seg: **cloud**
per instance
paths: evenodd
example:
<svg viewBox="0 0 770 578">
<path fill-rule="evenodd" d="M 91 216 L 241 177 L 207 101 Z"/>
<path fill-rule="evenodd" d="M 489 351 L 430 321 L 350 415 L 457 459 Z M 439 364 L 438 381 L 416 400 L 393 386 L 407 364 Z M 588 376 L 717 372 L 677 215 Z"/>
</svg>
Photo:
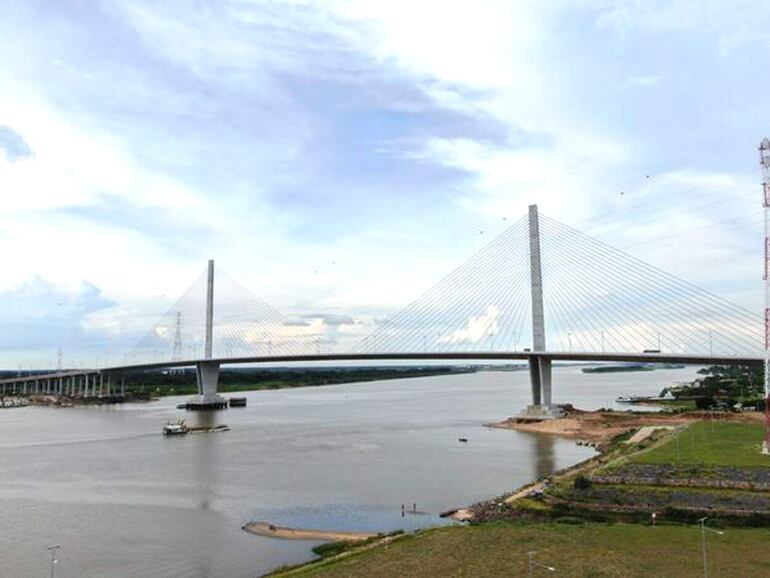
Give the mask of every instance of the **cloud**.
<svg viewBox="0 0 770 578">
<path fill-rule="evenodd" d="M 442 343 L 459 343 L 464 342 L 477 343 L 486 337 L 495 335 L 499 329 L 498 320 L 500 316 L 500 309 L 496 306 L 490 305 L 483 314 L 476 316 L 471 316 L 467 321 L 465 326 L 438 340 Z"/>
<path fill-rule="evenodd" d="M 469 177 L 453 200 L 468 211 L 475 211 L 497 216 L 504 215 L 515 218 L 522 215 L 526 206 L 537 202 L 543 210 L 556 217 L 582 218 L 591 213 L 592 203 L 597 197 L 594 185 L 608 168 L 621 163 L 625 158 L 625 152 L 620 143 L 598 140 L 578 135 L 559 136 L 545 146 L 517 146 L 503 147 L 467 139 L 432 139 L 419 154 L 436 162 L 465 171 Z M 571 203 L 564 204 L 564 185 L 570 183 Z"/>
<path fill-rule="evenodd" d="M 343 314 L 315 313 L 308 313 L 303 315 L 304 319 L 321 319 L 325 325 L 330 326 L 355 325 L 356 321 L 351 316 Z"/>
<path fill-rule="evenodd" d="M 621 89 L 638 88 L 649 88 L 658 85 L 665 77 L 661 75 L 647 75 L 645 76 L 630 76 L 620 87 Z"/>
<path fill-rule="evenodd" d="M 9 162 L 14 162 L 20 159 L 26 158 L 32 156 L 32 151 L 21 135 L 9 127 L 0 125 L 0 148 L 4 151 L 6 158 Z"/>
<path fill-rule="evenodd" d="M 87 282 L 83 282 L 77 287 L 69 289 L 55 285 L 40 277 L 34 277 L 16 286 L 0 293 L 0 308 L 3 312 L 3 330 L 0 334 L 0 350 L 7 352 L 43 352 L 49 354 L 58 347 L 62 347 L 68 354 L 105 346 L 106 335 L 98 331 L 92 331 L 87 326 L 90 315 L 114 307 L 115 303 L 104 296 L 99 288 Z"/>
</svg>

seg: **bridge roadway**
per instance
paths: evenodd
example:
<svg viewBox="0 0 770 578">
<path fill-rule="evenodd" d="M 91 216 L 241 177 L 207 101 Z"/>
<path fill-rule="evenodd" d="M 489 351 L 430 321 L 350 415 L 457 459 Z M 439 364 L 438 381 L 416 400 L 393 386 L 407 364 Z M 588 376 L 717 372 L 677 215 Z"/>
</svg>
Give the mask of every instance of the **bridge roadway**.
<svg viewBox="0 0 770 578">
<path fill-rule="evenodd" d="M 555 361 L 672 363 L 694 365 L 725 365 L 734 364 L 754 366 L 761 366 L 764 362 L 763 358 L 755 356 L 715 356 L 699 354 L 661 353 L 590 353 L 568 352 L 536 352 L 521 351 L 517 352 L 433 352 L 411 353 L 341 353 L 271 356 L 252 356 L 157 362 L 100 368 L 101 372 L 121 372 L 179 367 L 194 366 L 200 363 L 225 364 L 314 362 L 355 361 L 432 361 L 436 360 L 451 361 L 500 361 L 517 360 L 528 361 L 539 358 L 549 359 Z"/>
<path fill-rule="evenodd" d="M 632 353 L 616 352 L 594 353 L 568 352 L 536 352 L 518 351 L 516 352 L 445 352 L 399 353 L 343 353 L 267 356 L 252 356 L 153 362 L 102 367 L 98 369 L 76 369 L 47 374 L 40 374 L 1 379 L 0 384 L 41 379 L 53 379 L 78 375 L 89 374 L 125 373 L 135 371 L 184 367 L 194 367 L 201 362 L 223 365 L 243 364 L 354 361 L 453 361 L 457 362 L 482 361 L 511 361 L 516 360 L 527 361 L 542 358 L 558 361 L 589 362 L 619 362 L 670 363 L 694 365 L 724 365 L 735 364 L 753 366 L 762 366 L 764 359 L 756 356 L 735 356 L 670 353 Z"/>
<path fill-rule="evenodd" d="M 551 408 L 551 365 L 553 361 L 578 362 L 624 362 L 669 363 L 697 365 L 732 364 L 760 366 L 765 362 L 763 358 L 752 356 L 717 356 L 698 354 L 664 353 L 602 353 L 517 351 L 513 352 L 439 352 L 405 353 L 339 353 L 273 356 L 254 356 L 165 361 L 102 367 L 98 369 L 81 369 L 58 371 L 54 373 L 19 376 L 0 380 L 0 395 L 6 394 L 9 387 L 13 393 L 49 393 L 87 397 L 125 393 L 125 375 L 130 372 L 195 366 L 197 372 L 200 403 L 219 407 L 225 402 L 217 393 L 218 377 L 221 365 L 317 362 L 439 361 L 454 362 L 505 361 L 526 361 L 529 366 L 534 408 Z M 119 386 L 117 380 L 113 388 L 113 377 L 119 379 Z"/>
<path fill-rule="evenodd" d="M 520 352 L 434 352 L 412 353 L 344 353 L 266 356 L 250 356 L 154 362 L 103 367 L 98 369 L 76 369 L 47 374 L 39 374 L 2 379 L 0 383 L 10 383 L 35 379 L 53 379 L 78 375 L 98 373 L 123 373 L 133 371 L 186 367 L 193 367 L 202 362 L 224 365 L 233 364 L 312 362 L 355 361 L 490 361 L 529 360 L 543 358 L 558 361 L 591 362 L 620 362 L 671 363 L 697 365 L 725 365 L 734 364 L 754 366 L 761 366 L 764 361 L 762 357 L 748 356 L 714 356 L 698 354 L 658 353 L 591 353 L 569 352 Z"/>
</svg>

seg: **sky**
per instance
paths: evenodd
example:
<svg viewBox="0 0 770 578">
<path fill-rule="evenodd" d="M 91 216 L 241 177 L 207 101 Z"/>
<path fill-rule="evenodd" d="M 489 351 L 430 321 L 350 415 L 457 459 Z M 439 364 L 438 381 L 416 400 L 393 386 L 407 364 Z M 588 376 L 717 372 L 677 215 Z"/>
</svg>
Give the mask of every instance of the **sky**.
<svg viewBox="0 0 770 578">
<path fill-rule="evenodd" d="M 770 52 L 770 5 L 761 2 L 698 0 L 380 1 L 232 0 L 181 2 L 63 0 L 59 2 L 3 0 L 0 24 L 0 250 L 0 368 L 52 366 L 61 347 L 65 365 L 97 365 L 131 350 L 200 275 L 210 257 L 239 284 L 293 318 L 307 320 L 331 348 L 344 346 L 339 336 L 358 337 L 410 302 L 526 213 L 528 204 L 537 203 L 543 213 L 755 312 L 762 310 L 762 210 L 757 145 L 770 131 L 768 56 Z"/>
</svg>

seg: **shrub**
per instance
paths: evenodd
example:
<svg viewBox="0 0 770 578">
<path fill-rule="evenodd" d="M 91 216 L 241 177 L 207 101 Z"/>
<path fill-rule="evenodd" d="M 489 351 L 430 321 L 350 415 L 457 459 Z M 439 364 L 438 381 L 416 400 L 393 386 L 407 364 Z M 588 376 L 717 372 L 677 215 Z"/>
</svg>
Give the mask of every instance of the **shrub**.
<svg viewBox="0 0 770 578">
<path fill-rule="evenodd" d="M 328 557 L 336 555 L 346 550 L 349 545 L 343 541 L 339 541 L 337 542 L 332 542 L 321 544 L 312 548 L 312 551 L 318 555 L 324 557 Z"/>
<path fill-rule="evenodd" d="M 555 523 L 570 525 L 583 525 L 586 523 L 583 519 L 571 516 L 560 517 L 555 519 Z"/>
<path fill-rule="evenodd" d="M 587 477 L 583 475 L 578 475 L 575 479 L 572 486 L 576 489 L 583 490 L 591 488 L 593 482 Z"/>
</svg>

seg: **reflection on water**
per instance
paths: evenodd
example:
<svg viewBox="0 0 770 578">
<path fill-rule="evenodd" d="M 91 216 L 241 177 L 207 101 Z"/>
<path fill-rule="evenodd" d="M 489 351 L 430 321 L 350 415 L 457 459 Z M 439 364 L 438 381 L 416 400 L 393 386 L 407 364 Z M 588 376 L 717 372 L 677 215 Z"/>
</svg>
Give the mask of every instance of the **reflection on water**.
<svg viewBox="0 0 770 578">
<path fill-rule="evenodd" d="M 213 490 L 217 485 L 217 473 L 222 470 L 217 462 L 216 442 L 212 437 L 225 432 L 204 433 L 200 432 L 194 432 L 190 435 L 200 436 L 202 438 L 199 442 L 193 457 L 194 469 L 194 477 L 199 494 L 200 509 L 208 511 L 213 495 Z M 187 420 L 188 424 L 193 427 L 210 427 L 219 424 L 224 412 L 212 411 L 194 411 Z"/>
<path fill-rule="evenodd" d="M 535 465 L 536 478 L 540 478 L 550 474 L 556 470 L 555 437 L 550 435 L 540 435 L 532 434 L 534 441 L 534 453 L 533 457 Z"/>
<path fill-rule="evenodd" d="M 487 428 L 482 424 L 504 419 L 529 403 L 527 372 L 492 372 L 427 378 L 248 393 L 248 407 L 216 412 L 184 412 L 174 408 L 181 398 L 106 408 L 24 408 L 0 413 L 0 521 L 2 576 L 44 576 L 48 570 L 47 544 L 62 544 L 58 576 L 253 576 L 277 566 L 309 559 L 313 543 L 275 540 L 250 535 L 240 529 L 245 522 L 259 520 L 309 528 L 384 531 L 443 523 L 438 512 L 500 494 L 593 454 L 592 450 L 562 439 Z M 554 396 L 590 409 L 621 393 L 655 393 L 668 381 L 687 379 L 693 372 L 645 372 L 637 374 L 582 374 L 573 368 L 554 369 Z M 165 437 L 160 434 L 164 421 L 182 416 L 193 426 L 227 423 L 232 431 Z M 401 517 L 400 504 L 415 504 L 429 515 Z"/>
</svg>

